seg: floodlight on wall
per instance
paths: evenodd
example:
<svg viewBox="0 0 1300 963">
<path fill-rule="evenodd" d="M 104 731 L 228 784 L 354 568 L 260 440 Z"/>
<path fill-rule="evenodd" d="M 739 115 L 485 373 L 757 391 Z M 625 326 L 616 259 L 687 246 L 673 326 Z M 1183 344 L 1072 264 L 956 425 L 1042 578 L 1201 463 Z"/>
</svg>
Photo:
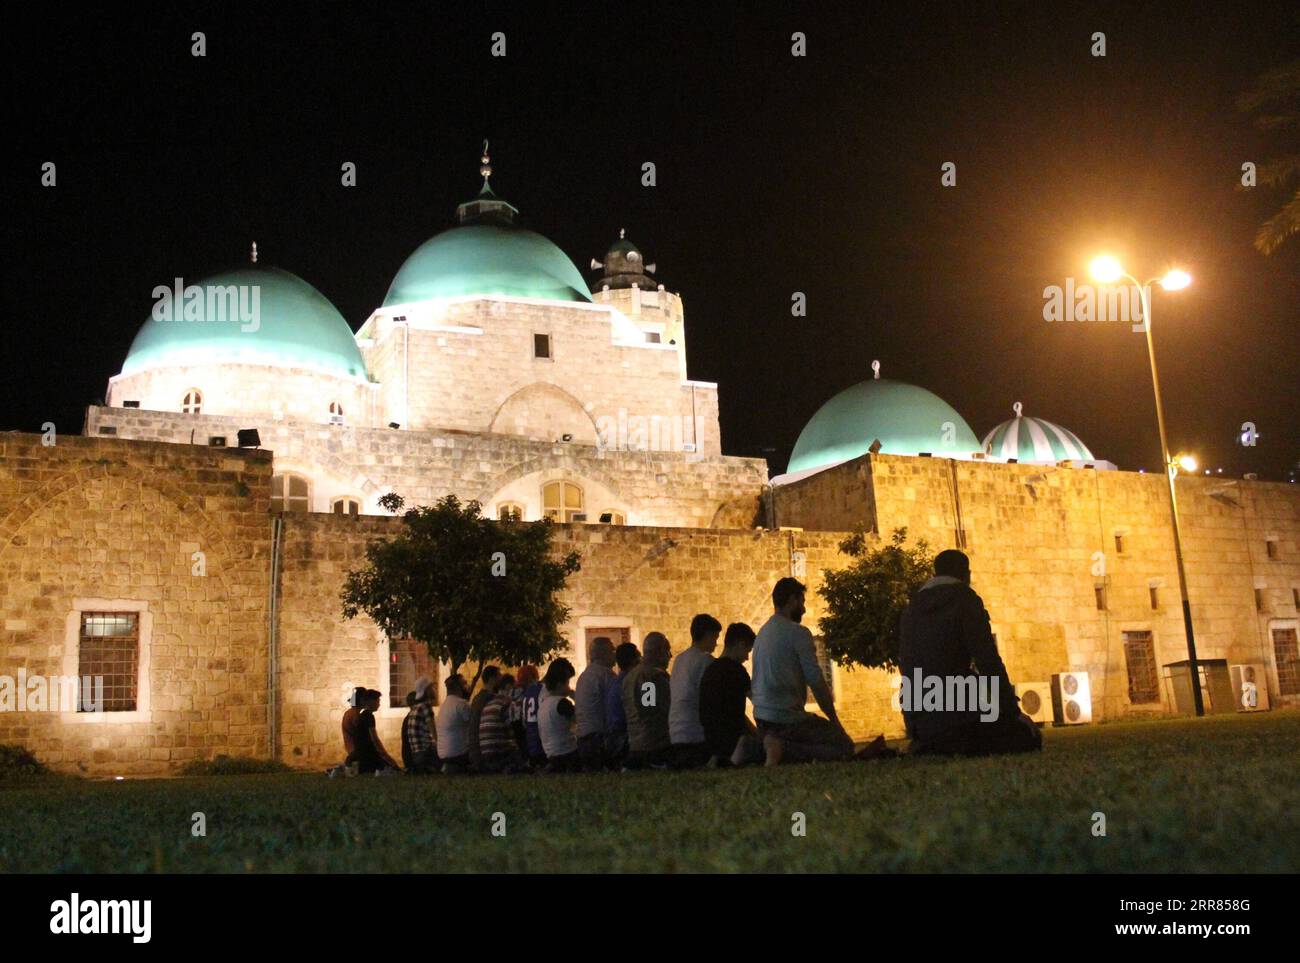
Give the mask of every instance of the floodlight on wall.
<svg viewBox="0 0 1300 963">
<path fill-rule="evenodd" d="M 882 443 L 878 438 L 874 440 L 869 448 L 869 452 L 873 454 L 878 454 L 882 449 Z"/>
<path fill-rule="evenodd" d="M 240 429 L 237 433 L 237 441 L 238 447 L 243 448 L 249 447 L 254 448 L 260 447 L 260 435 L 258 429 Z"/>
<path fill-rule="evenodd" d="M 599 520 L 601 523 L 610 524 L 612 523 L 613 516 L 612 512 L 607 512 L 600 515 Z"/>
<path fill-rule="evenodd" d="M 570 432 L 562 435 L 561 440 L 564 442 L 573 442 L 573 436 Z"/>
<path fill-rule="evenodd" d="M 396 422 L 389 422 L 387 426 L 391 429 L 400 429 L 400 424 Z"/>
</svg>

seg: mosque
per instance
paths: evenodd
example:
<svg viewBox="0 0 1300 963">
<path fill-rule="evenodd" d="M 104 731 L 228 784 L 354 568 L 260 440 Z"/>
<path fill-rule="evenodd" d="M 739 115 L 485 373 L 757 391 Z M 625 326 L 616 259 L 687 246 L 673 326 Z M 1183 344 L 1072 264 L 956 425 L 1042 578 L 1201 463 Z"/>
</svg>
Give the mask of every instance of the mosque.
<svg viewBox="0 0 1300 963">
<path fill-rule="evenodd" d="M 25 743 L 53 767 L 102 774 L 164 773 L 219 753 L 272 756 L 306 767 L 334 762 L 342 693 L 361 683 L 387 692 L 380 733 L 395 740 L 405 694 L 419 675 L 444 673 L 413 640 L 387 639 L 364 619 L 343 621 L 337 601 L 345 571 L 362 563 L 366 541 L 397 530 L 378 500 L 392 491 L 419 505 L 449 493 L 478 501 L 492 518 L 553 519 L 560 549 L 580 551 L 584 563 L 566 591 L 572 657 L 581 669 L 588 639 L 599 633 L 638 643 L 649 630 L 665 630 L 679 652 L 695 611 L 761 625 L 774 579 L 792 573 L 810 585 L 808 622 L 816 634 L 822 572 L 848 564 L 838 545 L 853 530 L 881 539 L 900 526 L 932 547 L 967 550 L 1013 680 L 1039 721 L 1065 724 L 1186 710 L 1191 686 L 1164 478 L 1119 470 L 1068 429 L 1015 405 L 1012 417 L 978 436 L 953 406 L 925 388 L 875 375 L 837 393 L 808 419 L 784 473 L 770 479 L 766 461 L 723 454 L 716 384 L 689 378 L 683 303 L 623 231 L 585 275 L 552 241 L 520 224 L 520 211 L 495 193 L 485 145 L 479 194 L 456 207 L 454 223 L 417 248 L 397 270 L 384 300 L 356 330 L 312 283 L 251 253 L 248 264 L 196 282 L 161 288 L 103 402 L 88 407 L 82 437 L 0 434 L 0 741 Z M 1184 545 L 1204 686 L 1214 712 L 1300 703 L 1300 499 L 1291 485 L 1180 477 Z M 823 663 L 845 721 L 854 737 L 901 731 L 887 672 Z M 53 697 L 61 682 L 103 677 L 102 711 Z M 36 710 L 18 676 L 48 681 Z M 1255 706 L 1236 697 L 1247 678 L 1260 694 Z"/>
</svg>

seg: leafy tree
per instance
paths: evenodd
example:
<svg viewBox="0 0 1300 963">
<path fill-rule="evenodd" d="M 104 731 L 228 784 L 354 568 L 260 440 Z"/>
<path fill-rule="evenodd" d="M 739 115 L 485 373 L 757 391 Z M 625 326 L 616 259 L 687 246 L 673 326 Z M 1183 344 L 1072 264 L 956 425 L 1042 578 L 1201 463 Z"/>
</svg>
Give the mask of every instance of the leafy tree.
<svg viewBox="0 0 1300 963">
<path fill-rule="evenodd" d="M 1240 110 L 1253 115 L 1256 127 L 1263 131 L 1290 135 L 1291 142 L 1284 153 L 1258 165 L 1256 175 L 1259 183 L 1291 194 L 1280 209 L 1258 229 L 1254 245 L 1263 255 L 1271 254 L 1300 229 L 1300 152 L 1297 148 L 1296 137 L 1300 130 L 1300 59 L 1264 74 L 1256 80 L 1252 88 L 1238 98 L 1237 105 Z"/>
<path fill-rule="evenodd" d="M 495 661 L 509 665 L 540 663 L 567 644 L 559 629 L 570 613 L 558 598 L 570 574 L 580 570 L 580 556 L 574 551 L 558 560 L 553 557 L 551 522 L 497 521 L 483 517 L 478 501 L 463 503 L 450 494 L 431 506 L 407 509 L 402 515 L 403 531 L 393 538 L 372 540 L 366 547 L 366 567 L 348 573 L 341 598 L 345 619 L 367 614 L 390 638 L 411 637 L 424 641 L 432 658 L 450 663 L 454 672 L 467 663 L 478 663 L 470 687 L 476 686 L 485 664 Z M 395 494 L 380 499 L 388 511 L 399 512 L 405 502 Z"/>
<path fill-rule="evenodd" d="M 890 543 L 871 549 L 863 532 L 856 532 L 840 543 L 840 551 L 856 560 L 840 571 L 825 571 L 820 593 L 827 605 L 827 613 L 819 623 L 827 655 L 842 665 L 892 669 L 899 663 L 898 619 L 913 595 L 933 575 L 933 559 L 924 540 L 918 540 L 912 548 L 905 547 L 907 528 L 900 528 L 893 531 Z"/>
</svg>

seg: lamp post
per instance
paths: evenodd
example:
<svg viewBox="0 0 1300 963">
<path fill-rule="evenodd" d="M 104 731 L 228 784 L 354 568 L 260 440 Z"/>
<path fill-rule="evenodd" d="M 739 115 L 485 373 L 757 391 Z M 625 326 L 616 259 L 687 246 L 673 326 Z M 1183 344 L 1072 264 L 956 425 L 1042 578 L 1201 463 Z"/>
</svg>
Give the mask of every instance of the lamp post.
<svg viewBox="0 0 1300 963">
<path fill-rule="evenodd" d="M 1109 284 L 1121 279 L 1129 281 L 1138 288 L 1140 298 L 1152 377 L 1162 458 L 1168 486 L 1176 559 L 1195 714 L 1204 716 L 1204 706 L 1199 677 L 1199 670 L 1183 554 L 1175 487 L 1175 478 L 1180 468 L 1191 473 L 1196 470 L 1195 460 L 1187 455 L 1171 460 L 1167 440 L 1157 364 L 1153 346 L 1150 285 L 1158 283 L 1166 290 L 1179 290 L 1191 284 L 1191 276 L 1180 270 L 1171 270 L 1162 278 L 1153 279 L 1144 285 L 1124 270 L 1115 258 L 1104 255 L 1093 260 L 1090 271 L 1098 281 Z"/>
</svg>

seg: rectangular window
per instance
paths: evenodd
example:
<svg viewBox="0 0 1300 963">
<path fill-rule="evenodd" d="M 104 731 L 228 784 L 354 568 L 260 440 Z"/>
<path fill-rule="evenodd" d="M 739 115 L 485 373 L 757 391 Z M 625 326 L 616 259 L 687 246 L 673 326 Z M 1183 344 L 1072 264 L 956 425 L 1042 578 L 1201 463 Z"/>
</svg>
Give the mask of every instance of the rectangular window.
<svg viewBox="0 0 1300 963">
<path fill-rule="evenodd" d="M 81 618 L 81 625 L 78 655 L 78 678 L 103 679 L 103 693 L 102 712 L 128 712 L 137 710 L 137 691 L 139 667 L 139 637 L 138 614 L 133 612 L 83 612 Z"/>
<path fill-rule="evenodd" d="M 548 334 L 533 334 L 533 340 L 534 358 L 541 359 L 548 359 L 552 358 L 551 345 L 551 336 Z"/>
<path fill-rule="evenodd" d="M 1264 590 L 1257 588 L 1254 591 L 1255 601 L 1255 605 L 1257 612 L 1265 612 L 1264 594 Z"/>
<path fill-rule="evenodd" d="M 406 708 L 406 696 L 415 689 L 416 681 L 423 676 L 428 676 L 434 683 L 434 704 L 440 703 L 439 676 L 439 665 L 429 654 L 427 645 L 410 637 L 389 640 L 389 707 L 394 708 Z"/>
<path fill-rule="evenodd" d="M 661 343 L 661 334 L 658 332 L 646 332 L 646 339 L 647 343 L 657 344 Z"/>
<path fill-rule="evenodd" d="M 1159 588 L 1154 586 L 1149 588 L 1150 600 L 1150 606 L 1152 610 L 1158 610 L 1159 606 L 1159 600 L 1158 596 Z"/>
<path fill-rule="evenodd" d="M 1116 553 L 1122 555 L 1124 552 L 1124 535 L 1121 533 L 1116 533 L 1114 537 L 1115 539 Z"/>
<path fill-rule="evenodd" d="M 1107 605 L 1106 590 L 1105 586 L 1099 585 L 1095 587 L 1096 608 L 1102 612 L 1107 609 Z"/>
<path fill-rule="evenodd" d="M 1300 695 L 1300 651 L 1297 644 L 1297 631 L 1293 628 L 1273 628 L 1272 635 L 1280 695 Z"/>
<path fill-rule="evenodd" d="M 1292 591 L 1293 595 L 1293 606 L 1299 610 L 1300 610 L 1300 588 L 1293 587 Z"/>
<path fill-rule="evenodd" d="M 1159 703 L 1159 682 L 1155 659 L 1153 638 L 1151 631 L 1127 631 L 1123 633 L 1124 647 L 1128 678 L 1128 693 L 1130 703 L 1135 704 Z"/>
<path fill-rule="evenodd" d="M 1266 541 L 1267 558 L 1271 560 L 1276 560 L 1279 558 L 1278 543 L 1276 539 L 1270 539 Z"/>
</svg>

